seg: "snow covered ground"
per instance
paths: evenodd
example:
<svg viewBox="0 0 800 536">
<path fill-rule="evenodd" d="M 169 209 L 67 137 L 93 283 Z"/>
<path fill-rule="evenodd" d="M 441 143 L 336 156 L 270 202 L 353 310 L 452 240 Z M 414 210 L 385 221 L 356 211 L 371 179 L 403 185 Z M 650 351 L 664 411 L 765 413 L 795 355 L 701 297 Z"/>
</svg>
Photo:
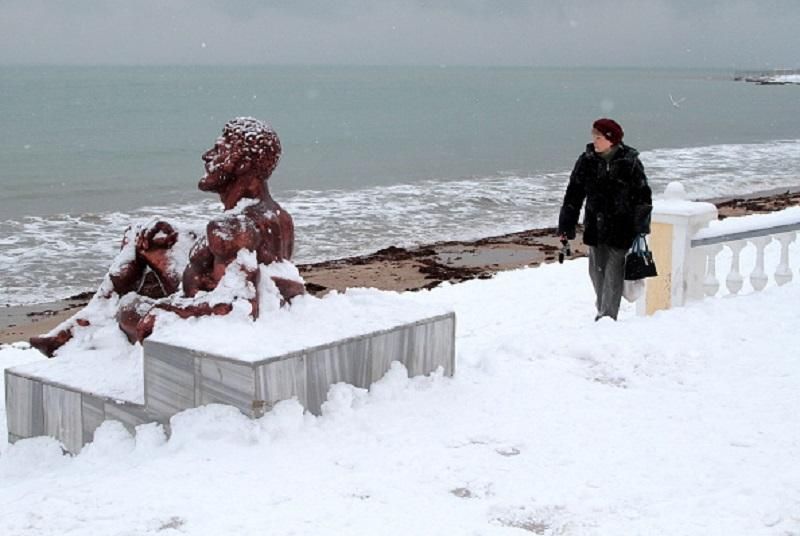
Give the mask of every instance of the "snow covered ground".
<svg viewBox="0 0 800 536">
<path fill-rule="evenodd" d="M 56 441 L 38 437 L 10 446 L 0 439 L 0 535 L 252 535 L 645 535 L 800 535 L 800 384 L 799 275 L 787 286 L 735 297 L 718 297 L 647 317 L 635 316 L 632 304 L 624 304 L 619 322 L 595 321 L 586 259 L 566 263 L 503 273 L 490 280 L 472 281 L 414 294 L 412 299 L 454 307 L 458 322 L 456 376 L 411 378 L 397 365 L 368 392 L 343 385 L 333 386 L 321 417 L 306 415 L 296 401 L 285 401 L 260 420 L 249 420 L 230 407 L 212 405 L 175 415 L 169 440 L 156 425 L 141 426 L 133 437 L 118 423 L 106 422 L 78 456 L 63 456 Z M 0 367 L 40 359 L 36 353 L 21 346 L 0 349 Z M 5 406 L 1 406 L 0 437 L 5 438 Z"/>
</svg>

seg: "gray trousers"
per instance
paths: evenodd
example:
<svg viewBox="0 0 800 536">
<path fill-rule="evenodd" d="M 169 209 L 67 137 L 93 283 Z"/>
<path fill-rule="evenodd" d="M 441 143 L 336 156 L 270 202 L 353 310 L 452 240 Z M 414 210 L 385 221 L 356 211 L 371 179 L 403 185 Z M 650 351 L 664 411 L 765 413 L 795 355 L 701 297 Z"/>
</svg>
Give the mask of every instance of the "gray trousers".
<svg viewBox="0 0 800 536">
<path fill-rule="evenodd" d="M 618 313 L 623 290 L 625 257 L 628 250 L 614 248 L 607 245 L 589 246 L 589 267 L 590 277 L 593 284 L 596 296 L 597 319 L 604 316 L 608 316 L 616 320 Z"/>
</svg>

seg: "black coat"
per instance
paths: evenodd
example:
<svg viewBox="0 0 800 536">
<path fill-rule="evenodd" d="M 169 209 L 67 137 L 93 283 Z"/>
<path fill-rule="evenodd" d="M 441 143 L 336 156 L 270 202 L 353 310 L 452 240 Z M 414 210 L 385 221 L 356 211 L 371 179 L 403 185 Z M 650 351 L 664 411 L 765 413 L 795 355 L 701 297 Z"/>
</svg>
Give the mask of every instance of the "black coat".
<svg viewBox="0 0 800 536">
<path fill-rule="evenodd" d="M 649 233 L 650 217 L 652 208 L 651 191 L 637 150 L 620 143 L 615 153 L 608 162 L 596 153 L 591 142 L 579 157 L 571 174 L 559 217 L 559 233 L 566 234 L 569 239 L 575 238 L 575 229 L 584 200 L 586 200 L 583 242 L 591 246 L 604 244 L 621 249 L 629 249 L 636 235 Z"/>
</svg>

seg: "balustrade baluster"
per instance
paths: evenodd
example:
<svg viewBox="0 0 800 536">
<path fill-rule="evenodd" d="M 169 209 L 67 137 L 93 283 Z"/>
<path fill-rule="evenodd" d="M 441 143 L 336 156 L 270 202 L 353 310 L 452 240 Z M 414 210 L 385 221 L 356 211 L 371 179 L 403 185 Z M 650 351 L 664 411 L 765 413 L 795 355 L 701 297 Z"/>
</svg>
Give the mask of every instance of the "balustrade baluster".
<svg viewBox="0 0 800 536">
<path fill-rule="evenodd" d="M 738 240 L 725 244 L 732 250 L 731 268 L 726 280 L 726 287 L 731 294 L 738 294 L 743 285 L 743 278 L 740 271 L 740 256 L 741 250 L 745 247 L 746 242 L 742 240 Z"/>
<path fill-rule="evenodd" d="M 710 297 L 716 295 L 719 289 L 720 284 L 716 276 L 716 257 L 723 248 L 721 245 L 714 245 L 703 248 L 706 254 L 706 272 L 703 283 L 703 287 L 705 295 Z"/>
<path fill-rule="evenodd" d="M 750 281 L 754 290 L 759 291 L 764 289 L 768 281 L 768 277 L 765 272 L 764 267 L 764 252 L 765 248 L 772 240 L 772 236 L 764 236 L 751 239 L 751 242 L 756 246 L 756 264 L 754 269 L 750 275 Z"/>
<path fill-rule="evenodd" d="M 788 249 L 790 244 L 796 239 L 796 232 L 790 232 L 778 235 L 775 237 L 781 245 L 780 261 L 776 269 L 775 275 L 775 279 L 778 285 L 783 285 L 791 281 L 793 277 L 792 271 L 789 266 L 789 253 Z"/>
</svg>

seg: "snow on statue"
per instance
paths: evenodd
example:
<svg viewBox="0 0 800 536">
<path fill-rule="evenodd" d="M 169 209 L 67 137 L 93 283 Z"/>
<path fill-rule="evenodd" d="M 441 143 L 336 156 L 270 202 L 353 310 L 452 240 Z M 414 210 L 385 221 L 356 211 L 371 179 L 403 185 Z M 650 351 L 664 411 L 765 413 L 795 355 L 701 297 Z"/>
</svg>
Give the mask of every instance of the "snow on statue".
<svg viewBox="0 0 800 536">
<path fill-rule="evenodd" d="M 240 117 L 228 122 L 213 147 L 203 155 L 206 172 L 198 185 L 199 189 L 218 193 L 224 207 L 223 214 L 207 223 L 205 229 L 188 229 L 157 219 L 129 228 L 124 235 L 121 249 L 98 290 L 87 307 L 45 335 L 31 338 L 31 344 L 50 357 L 68 341 L 75 339 L 90 341 L 92 330 L 116 321 L 131 343 L 143 340 L 152 333 L 160 315 L 173 314 L 186 318 L 198 316 L 236 314 L 255 319 L 265 304 L 284 304 L 304 292 L 304 284 L 296 268 L 289 261 L 293 251 L 294 231 L 292 219 L 270 195 L 267 182 L 277 165 L 281 152 L 280 139 L 268 124 L 254 118 Z"/>
</svg>

